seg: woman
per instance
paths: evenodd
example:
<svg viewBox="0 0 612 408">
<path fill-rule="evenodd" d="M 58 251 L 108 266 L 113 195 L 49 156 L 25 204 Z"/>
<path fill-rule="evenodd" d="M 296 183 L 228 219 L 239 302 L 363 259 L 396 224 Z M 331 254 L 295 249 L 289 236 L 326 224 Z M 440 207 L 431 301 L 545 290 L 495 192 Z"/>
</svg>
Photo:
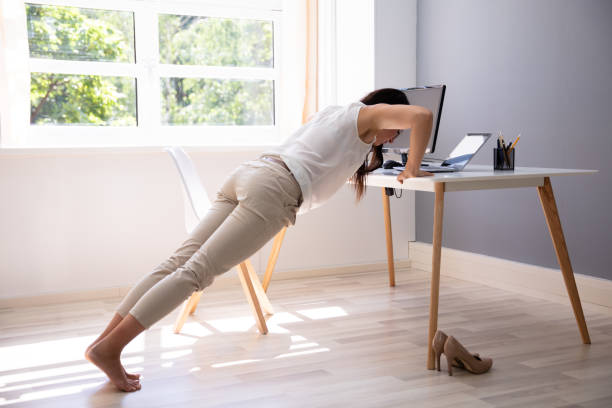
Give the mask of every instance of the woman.
<svg viewBox="0 0 612 408">
<path fill-rule="evenodd" d="M 139 334 L 173 310 L 195 291 L 199 291 L 210 285 L 216 276 L 227 271 L 252 255 L 276 234 L 282 227 L 294 224 L 297 211 L 304 212 L 317 207 L 334 194 L 350 178 L 354 181 L 358 200 L 364 195 L 366 174 L 382 165 L 382 145 L 395 139 L 401 129 L 411 129 L 409 158 L 405 169 L 397 178 L 401 183 L 405 178 L 432 175 L 419 169 L 431 131 L 432 113 L 423 107 L 409 105 L 405 94 L 399 90 L 386 88 L 374 91 L 358 102 L 345 106 L 331 106 L 316 114 L 284 143 L 256 160 L 242 164 L 226 180 L 209 211 L 189 237 L 176 252 L 137 284 L 121 302 L 116 313 L 104 331 L 86 350 L 85 357 L 101 369 L 121 391 L 135 391 L 140 389 L 139 375 L 126 373 L 120 361 L 120 354 L 124 347 Z M 366 157 L 371 150 L 374 154 L 368 164 Z"/>
</svg>

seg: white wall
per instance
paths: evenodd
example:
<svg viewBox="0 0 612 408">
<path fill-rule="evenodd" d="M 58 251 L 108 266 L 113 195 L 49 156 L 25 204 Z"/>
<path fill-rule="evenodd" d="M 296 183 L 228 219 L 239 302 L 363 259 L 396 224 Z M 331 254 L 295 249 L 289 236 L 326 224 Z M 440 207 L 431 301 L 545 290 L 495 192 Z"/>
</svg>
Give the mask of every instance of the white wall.
<svg viewBox="0 0 612 408">
<path fill-rule="evenodd" d="M 185 237 L 183 200 L 180 182 L 172 160 L 165 153 L 109 152 L 30 154 L 0 154 L 0 298 L 7 298 L 129 286 L 172 252 Z M 385 260 L 385 252 L 380 191 L 372 188 L 362 203 L 356 206 L 348 185 L 324 207 L 299 217 L 295 227 L 288 229 L 277 266 L 277 274 L 289 270 L 380 262 Z M 223 153 L 199 152 L 192 155 L 208 192 L 212 197 L 228 172 L 241 162 L 257 156 L 257 152 Z M 406 200 L 394 200 L 392 209 L 394 226 L 395 252 L 398 259 L 407 259 L 407 229 L 400 227 L 407 224 L 407 213 L 400 208 Z M 260 272 L 266 266 L 269 245 L 253 259 Z"/>
<path fill-rule="evenodd" d="M 169 255 L 185 237 L 183 200 L 179 178 L 170 157 L 161 151 L 117 150 L 82 150 L 71 153 L 64 150 L 28 153 L 0 153 L 0 298 L 8 298 L 129 286 Z M 288 229 L 275 272 L 384 262 L 386 258 L 380 189 L 369 189 L 362 203 L 355 205 L 352 190 L 346 185 L 328 204 L 298 218 L 296 226 Z M 375 5 L 377 27 L 375 27 L 376 75 L 375 86 L 405 86 L 402 79 L 408 67 L 393 65 L 380 66 L 381 62 L 397 59 L 396 48 L 391 46 L 407 29 L 401 25 L 385 26 L 385 15 L 412 13 L 413 2 L 378 0 Z M 259 151 L 219 152 L 191 151 L 192 156 L 209 194 L 213 196 L 226 174 L 241 162 L 257 157 Z M 395 260 L 407 260 L 409 231 L 408 194 L 391 201 Z M 269 244 L 252 258 L 259 272 L 265 267 L 270 248 Z"/>
<path fill-rule="evenodd" d="M 375 34 L 375 69 L 374 75 L 376 88 L 390 87 L 403 88 L 416 86 L 416 57 L 417 35 L 417 0 L 377 0 L 375 4 L 374 16 Z"/>
<path fill-rule="evenodd" d="M 320 63 L 320 100 L 324 106 L 328 103 L 348 103 L 360 98 L 373 89 L 387 87 L 403 88 L 416 86 L 416 64 L 417 0 L 327 0 L 320 3 Z M 334 28 L 329 27 L 330 14 L 334 15 L 337 22 Z M 333 78 L 335 88 L 332 93 L 328 88 Z"/>
<path fill-rule="evenodd" d="M 371 0 L 337 0 L 336 5 L 336 37 L 337 45 L 336 49 L 337 99 L 336 103 L 341 104 L 349 103 L 359 99 L 375 88 L 374 77 L 374 70 L 375 64 L 374 55 L 375 39 L 374 16 L 375 2 Z"/>
</svg>

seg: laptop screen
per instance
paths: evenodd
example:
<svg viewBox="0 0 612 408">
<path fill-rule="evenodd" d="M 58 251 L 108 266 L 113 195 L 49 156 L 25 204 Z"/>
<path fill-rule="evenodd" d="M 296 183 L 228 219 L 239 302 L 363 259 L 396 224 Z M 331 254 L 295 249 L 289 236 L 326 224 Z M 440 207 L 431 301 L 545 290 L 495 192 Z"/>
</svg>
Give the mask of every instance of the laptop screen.
<svg viewBox="0 0 612 408">
<path fill-rule="evenodd" d="M 443 163 L 443 165 L 450 165 L 456 168 L 462 169 L 471 159 L 486 142 L 491 135 L 490 133 L 468 133 L 452 151 L 447 159 Z"/>
</svg>

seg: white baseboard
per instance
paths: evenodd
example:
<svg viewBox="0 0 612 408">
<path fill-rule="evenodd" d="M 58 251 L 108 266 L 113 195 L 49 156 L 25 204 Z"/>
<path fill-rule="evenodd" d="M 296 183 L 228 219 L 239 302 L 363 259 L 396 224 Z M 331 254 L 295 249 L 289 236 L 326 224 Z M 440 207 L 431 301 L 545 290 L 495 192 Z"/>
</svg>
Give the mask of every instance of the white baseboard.
<svg viewBox="0 0 612 408">
<path fill-rule="evenodd" d="M 86 290 L 71 292 L 43 294 L 25 297 L 4 298 L 0 298 L 0 308 L 8 308 L 38 306 L 84 301 L 90 301 L 121 298 L 126 295 L 131 287 L 115 287 L 113 288 L 105 288 L 93 290 Z M 272 286 L 275 281 L 282 280 L 334 275 L 382 271 L 386 271 L 387 267 L 387 262 L 339 266 L 328 267 L 313 269 L 306 269 L 283 271 L 278 271 L 274 273 L 271 284 Z M 216 279 L 212 286 L 206 289 L 212 291 L 222 289 L 234 285 L 240 285 L 239 280 L 237 275 L 228 273 Z M 407 269 L 411 264 L 409 260 L 401 260 L 395 262 L 396 270 Z"/>
<path fill-rule="evenodd" d="M 442 247 L 441 275 L 546 299 L 568 303 L 566 290 L 560 270 L 548 268 Z M 35 306 L 83 301 L 121 298 L 129 291 L 130 287 L 115 287 L 64 293 L 44 294 L 26 297 L 0 298 L 0 308 Z M 386 262 L 377 263 L 327 267 L 323 268 L 279 271 L 274 274 L 272 281 L 305 278 L 386 270 L 387 266 Z M 612 308 L 612 281 L 586 275 L 575 273 L 575 277 L 582 302 Z M 431 244 L 416 242 L 409 242 L 410 260 L 395 261 L 396 270 L 411 268 L 431 272 Z M 237 276 L 228 274 L 215 280 L 214 284 L 207 290 L 218 290 L 233 285 L 239 285 Z"/>
<path fill-rule="evenodd" d="M 462 280 L 474 282 L 501 289 L 513 291 L 550 300 L 562 300 L 565 304 L 569 302 L 562 275 L 560 270 L 527 264 L 454 249 L 442 248 L 442 254 L 440 274 Z M 612 308 L 612 281 L 600 278 L 574 273 L 581 301 L 592 304 Z M 413 268 L 431 272 L 432 245 L 419 242 L 411 242 L 409 248 L 410 259 Z"/>
<path fill-rule="evenodd" d="M 0 298 L 0 308 L 12 308 L 49 305 L 83 301 L 88 301 L 110 299 L 118 298 L 124 296 L 130 288 L 118 287 L 107 288 L 57 293 L 47 293 L 24 297 Z"/>
</svg>

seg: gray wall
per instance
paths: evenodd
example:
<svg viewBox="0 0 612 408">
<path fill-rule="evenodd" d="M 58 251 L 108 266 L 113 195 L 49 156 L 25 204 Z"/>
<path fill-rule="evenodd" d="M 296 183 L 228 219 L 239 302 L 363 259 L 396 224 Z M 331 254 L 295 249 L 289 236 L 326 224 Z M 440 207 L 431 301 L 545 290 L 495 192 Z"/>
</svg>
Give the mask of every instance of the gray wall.
<svg viewBox="0 0 612 408">
<path fill-rule="evenodd" d="M 513 139 L 521 132 L 516 161 L 518 166 L 599 169 L 598 175 L 551 178 L 575 273 L 612 279 L 612 1 L 606 0 L 461 0 L 419 0 L 417 38 L 417 84 L 446 83 L 448 87 L 435 156 L 445 156 L 467 131 L 503 131 L 507 139 Z M 446 194 L 443 246 L 548 267 L 558 268 L 556 259 L 535 189 L 505 190 Z M 416 193 L 417 241 L 432 242 L 433 193 Z M 473 161 L 479 164 L 492 164 L 492 140 Z"/>
</svg>

